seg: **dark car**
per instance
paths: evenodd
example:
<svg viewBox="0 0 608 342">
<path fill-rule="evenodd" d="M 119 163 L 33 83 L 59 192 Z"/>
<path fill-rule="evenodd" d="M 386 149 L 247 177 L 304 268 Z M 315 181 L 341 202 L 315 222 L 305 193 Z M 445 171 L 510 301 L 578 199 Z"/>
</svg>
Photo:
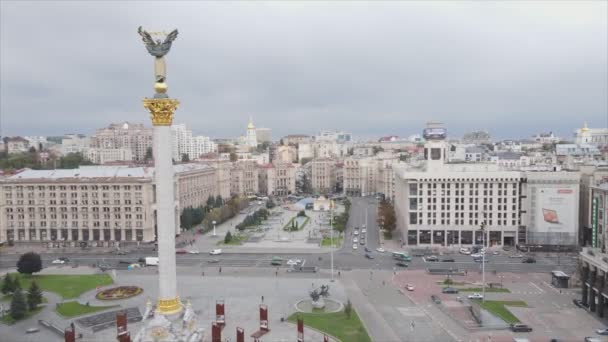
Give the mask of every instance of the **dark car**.
<svg viewBox="0 0 608 342">
<path fill-rule="evenodd" d="M 435 262 L 439 260 L 439 258 L 438 257 L 434 255 L 429 255 L 431 256 L 428 256 L 424 259 L 428 262 Z"/>
<path fill-rule="evenodd" d="M 359 244 L 363 246 L 364 244 L 365 246 L 365 240 L 361 239 L 359 243 Z"/>
<path fill-rule="evenodd" d="M 434 295 L 431 295 L 431 300 L 436 304 L 441 304 L 441 300 L 438 296 Z"/>
<path fill-rule="evenodd" d="M 65 262 L 69 262 L 69 258 L 65 257 L 59 257 L 58 259 L 63 261 Z"/>
<path fill-rule="evenodd" d="M 514 332 L 531 332 L 532 330 L 533 329 L 529 326 L 525 324 L 511 324 L 510 329 Z"/>
<path fill-rule="evenodd" d="M 370 253 L 371 253 L 371 249 L 370 249 L 367 247 L 365 247 L 365 252 Z"/>
<path fill-rule="evenodd" d="M 187 251 L 183 249 L 178 249 L 180 250 L 176 250 L 176 254 L 187 254 Z"/>
<path fill-rule="evenodd" d="M 584 306 L 581 300 L 577 299 L 573 299 L 573 304 L 578 307 L 581 308 L 585 307 Z"/>
<path fill-rule="evenodd" d="M 447 258 L 444 258 L 440 261 L 445 262 L 455 262 L 455 259 L 450 257 L 445 257 Z"/>
<path fill-rule="evenodd" d="M 536 260 L 535 259 L 531 257 L 526 257 L 528 258 L 524 258 L 522 261 L 522 263 L 536 263 Z"/>
<path fill-rule="evenodd" d="M 365 257 L 369 259 L 374 259 L 373 255 L 369 253 L 367 253 L 366 252 Z"/>
<path fill-rule="evenodd" d="M 398 266 L 403 267 L 407 267 L 410 265 L 404 261 L 399 261 L 395 264 Z"/>
<path fill-rule="evenodd" d="M 447 287 L 442 289 L 442 292 L 448 294 L 455 294 L 459 293 L 458 289 L 450 287 Z"/>
</svg>

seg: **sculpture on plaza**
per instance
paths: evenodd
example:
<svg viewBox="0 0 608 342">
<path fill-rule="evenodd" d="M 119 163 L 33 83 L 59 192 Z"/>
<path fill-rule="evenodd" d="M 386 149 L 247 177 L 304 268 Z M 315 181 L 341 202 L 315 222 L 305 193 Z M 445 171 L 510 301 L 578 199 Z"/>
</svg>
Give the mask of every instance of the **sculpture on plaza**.
<svg viewBox="0 0 608 342">
<path fill-rule="evenodd" d="M 169 33 L 163 41 L 158 38 L 155 42 L 150 33 L 144 30 L 139 26 L 138 31 L 150 55 L 155 56 L 155 79 L 157 83 L 164 83 L 166 78 L 166 67 L 164 57 L 170 50 L 173 41 L 177 38 L 178 30 L 176 29 Z"/>
<path fill-rule="evenodd" d="M 309 292 L 309 294 L 312 300 L 312 306 L 315 308 L 320 309 L 325 307 L 325 303 L 323 299 L 323 298 L 327 298 L 329 295 L 329 285 L 323 285 L 319 288 L 313 290 Z"/>
</svg>

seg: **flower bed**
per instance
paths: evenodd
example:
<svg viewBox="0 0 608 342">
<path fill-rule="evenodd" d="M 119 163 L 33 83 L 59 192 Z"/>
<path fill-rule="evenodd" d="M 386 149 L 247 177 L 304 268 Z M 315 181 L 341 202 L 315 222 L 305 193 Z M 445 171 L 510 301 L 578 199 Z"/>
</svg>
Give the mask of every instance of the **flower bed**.
<svg viewBox="0 0 608 342">
<path fill-rule="evenodd" d="M 135 286 L 122 286 L 118 287 L 107 289 L 97 293 L 96 298 L 102 300 L 114 300 L 130 298 L 138 295 L 142 293 L 143 289 L 139 287 Z"/>
</svg>

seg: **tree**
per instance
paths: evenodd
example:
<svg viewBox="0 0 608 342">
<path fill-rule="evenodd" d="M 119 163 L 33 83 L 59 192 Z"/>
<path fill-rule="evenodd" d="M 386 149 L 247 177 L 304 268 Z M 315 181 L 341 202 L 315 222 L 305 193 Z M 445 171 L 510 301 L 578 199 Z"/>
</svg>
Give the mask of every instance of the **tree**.
<svg viewBox="0 0 608 342">
<path fill-rule="evenodd" d="M 214 197 L 210 195 L 207 200 L 207 207 L 210 208 L 215 208 L 215 199 Z"/>
<path fill-rule="evenodd" d="M 230 231 L 227 231 L 227 232 L 224 239 L 224 243 L 226 244 L 230 243 L 232 239 L 232 235 Z"/>
<path fill-rule="evenodd" d="M 373 155 L 377 155 L 378 153 L 379 152 L 384 151 L 383 147 L 379 146 L 373 146 L 372 149 Z"/>
<path fill-rule="evenodd" d="M 394 208 L 388 201 L 382 200 L 380 204 L 378 220 L 378 224 L 384 229 L 391 232 L 396 228 L 396 217 L 395 213 Z"/>
<path fill-rule="evenodd" d="M 221 195 L 217 195 L 215 198 L 215 207 L 221 207 L 224 203 L 223 199 L 222 199 Z"/>
<path fill-rule="evenodd" d="M 302 210 L 298 212 L 297 216 L 302 217 L 306 217 L 306 214 L 304 210 Z"/>
<path fill-rule="evenodd" d="M 24 296 L 20 288 L 17 288 L 13 293 L 10 307 L 11 315 L 12 319 L 18 320 L 24 318 L 27 311 L 27 304 Z"/>
<path fill-rule="evenodd" d="M 189 155 L 185 153 L 183 153 L 181 157 L 181 161 L 184 162 L 189 162 L 190 160 Z"/>
<path fill-rule="evenodd" d="M 60 159 L 60 168 L 65 169 L 73 169 L 77 168 L 81 165 L 94 165 L 89 160 L 85 159 L 82 153 L 78 152 L 76 153 L 69 153 Z"/>
<path fill-rule="evenodd" d="M 1 291 L 4 295 L 14 292 L 15 288 L 15 283 L 13 279 L 9 273 L 8 272 L 5 276 L 2 286 Z"/>
<path fill-rule="evenodd" d="M 33 281 L 30 287 L 27 295 L 27 299 L 28 305 L 30 310 L 34 310 L 41 302 L 42 304 L 42 292 L 36 281 Z"/>
<path fill-rule="evenodd" d="M 28 252 L 20 256 L 20 257 L 17 263 L 17 269 L 19 273 L 26 274 L 30 274 L 42 271 L 42 263 L 40 255 L 32 252 Z"/>
<path fill-rule="evenodd" d="M 180 219 L 181 227 L 186 229 L 190 229 L 193 226 L 194 222 L 192 208 L 188 207 L 183 209 Z"/>
<path fill-rule="evenodd" d="M 350 298 L 344 306 L 344 311 L 347 317 L 350 318 L 352 313 L 352 304 L 350 300 Z"/>
<path fill-rule="evenodd" d="M 234 152 L 230 152 L 229 157 L 231 162 L 234 162 L 238 160 L 238 157 L 236 153 Z"/>
<path fill-rule="evenodd" d="M 149 161 L 153 159 L 153 152 L 152 147 L 148 147 L 146 150 L 145 156 L 144 159 L 145 161 Z"/>
<path fill-rule="evenodd" d="M 267 209 L 271 209 L 275 207 L 276 205 L 270 198 L 266 203 L 266 207 Z"/>
</svg>

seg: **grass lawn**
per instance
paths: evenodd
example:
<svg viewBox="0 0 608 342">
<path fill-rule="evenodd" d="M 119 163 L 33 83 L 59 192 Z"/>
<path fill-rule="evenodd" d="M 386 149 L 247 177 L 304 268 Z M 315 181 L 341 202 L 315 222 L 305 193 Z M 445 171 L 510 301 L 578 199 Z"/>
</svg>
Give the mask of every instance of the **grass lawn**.
<svg viewBox="0 0 608 342">
<path fill-rule="evenodd" d="M 440 285 L 451 286 L 460 286 L 467 285 L 467 283 L 461 282 L 452 281 L 451 283 L 447 283 L 444 281 L 438 281 L 440 282 L 435 282 Z M 462 291 L 464 290 L 458 289 Z"/>
<path fill-rule="evenodd" d="M 334 236 L 333 239 L 333 243 L 334 247 L 338 247 L 341 245 L 342 241 L 342 237 Z M 327 247 L 331 246 L 332 240 L 328 237 L 324 238 L 323 239 L 321 244 L 323 247 Z"/>
<path fill-rule="evenodd" d="M 34 275 L 30 276 L 21 274 L 19 276 L 19 280 L 21 288 L 27 290 L 30 286 L 32 280 L 36 281 L 43 291 L 53 292 L 61 296 L 66 299 L 76 298 L 85 292 L 96 288 L 97 286 L 108 285 L 112 284 L 113 282 L 110 276 L 106 274 L 80 275 Z M 13 273 L 13 278 L 17 273 Z"/>
<path fill-rule="evenodd" d="M 305 221 L 300 225 L 296 228 L 298 229 L 292 227 L 292 222 L 299 216 L 294 216 L 284 225 L 283 230 L 288 231 L 297 231 L 301 230 L 309 223 L 310 219 L 310 217 L 306 217 Z"/>
<path fill-rule="evenodd" d="M 510 312 L 505 306 L 527 307 L 527 303 L 523 301 L 490 301 L 486 300 L 484 304 L 481 300 L 475 300 L 481 307 L 487 310 L 503 320 L 509 324 L 514 323 L 520 323 L 519 319 Z"/>
<path fill-rule="evenodd" d="M 500 288 L 492 287 L 494 288 L 486 287 L 484 292 L 504 293 L 510 293 L 510 290 L 509 290 L 505 288 Z M 482 288 L 459 288 L 458 290 L 462 292 L 477 292 L 481 293 L 483 291 Z"/>
<path fill-rule="evenodd" d="M 9 314 L 7 314 L 0 318 L 0 321 L 8 325 L 11 325 L 18 321 L 15 321 Z M 41 306 L 37 306 L 39 307 L 31 311 L 28 311 L 25 316 L 22 320 L 23 320 L 35 315 L 41 311 L 43 307 Z"/>
<path fill-rule="evenodd" d="M 371 342 L 371 339 L 366 331 L 354 309 L 353 308 L 350 319 L 342 312 L 325 314 L 305 313 L 293 313 L 287 320 L 296 324 L 298 315 L 302 315 L 305 325 L 334 336 L 344 342 Z"/>
<path fill-rule="evenodd" d="M 118 305 L 110 306 L 89 306 L 83 305 L 75 301 L 71 301 L 59 304 L 56 311 L 63 316 L 69 318 L 87 314 L 108 309 L 111 308 L 118 307 Z"/>
</svg>

